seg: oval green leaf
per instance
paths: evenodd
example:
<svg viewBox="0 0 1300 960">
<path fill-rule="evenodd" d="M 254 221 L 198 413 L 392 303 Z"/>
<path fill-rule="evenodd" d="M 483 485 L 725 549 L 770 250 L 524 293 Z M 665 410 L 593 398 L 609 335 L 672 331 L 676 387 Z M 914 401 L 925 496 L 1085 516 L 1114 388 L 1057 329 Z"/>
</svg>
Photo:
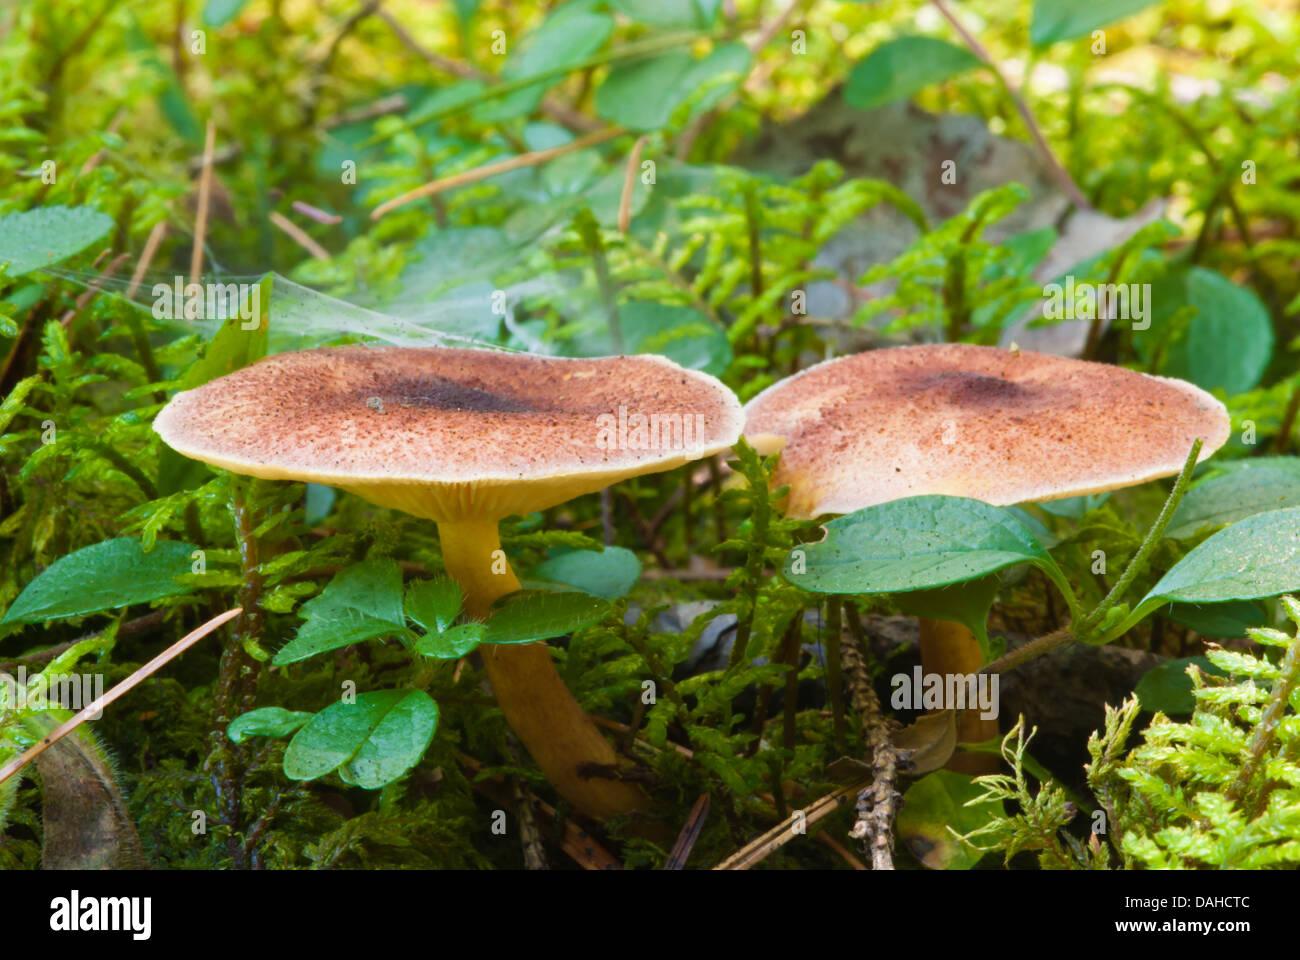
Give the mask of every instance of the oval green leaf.
<svg viewBox="0 0 1300 960">
<path fill-rule="evenodd" d="M 346 782 L 367 789 L 377 789 L 399 778 L 419 762 L 436 731 L 439 715 L 437 704 L 422 690 L 391 690 L 359 694 L 353 703 L 337 702 L 316 713 L 296 734 L 286 750 L 283 763 L 285 775 L 294 780 L 314 780 L 336 770 Z"/>
<path fill-rule="evenodd" d="M 336 575 L 319 595 L 301 606 L 300 612 L 305 619 L 296 636 L 275 655 L 273 664 L 283 666 L 362 641 L 406 632 L 401 573 L 396 563 L 390 559 L 365 561 L 348 568 Z"/>
<path fill-rule="evenodd" d="M 1158 607 L 1168 603 L 1221 603 L 1229 601 L 1262 599 L 1300 590 L 1300 506 L 1253 515 L 1213 535 L 1184 556 L 1149 592 L 1120 630 L 1111 632 L 1116 636 Z"/>
<path fill-rule="evenodd" d="M 972 581 L 1016 564 L 1030 563 L 1041 569 L 1066 590 L 1064 577 L 1044 547 L 1009 511 L 973 499 L 932 495 L 904 499 L 866 508 L 828 522 L 824 540 L 794 548 L 785 564 L 784 575 L 791 583 L 811 592 L 835 594 L 886 594 L 926 590 Z"/>
<path fill-rule="evenodd" d="M 1031 43 L 1038 47 L 1091 34 L 1094 30 L 1134 14 L 1153 4 L 1156 0 L 1038 0 L 1034 5 L 1030 34 Z"/>
<path fill-rule="evenodd" d="M 463 607 L 463 594 L 458 584 L 449 577 L 444 576 L 426 580 L 414 581 L 407 587 L 405 597 L 405 611 L 407 616 L 427 631 L 445 631 L 451 628 Z"/>
<path fill-rule="evenodd" d="M 1178 539 L 1192 537 L 1207 528 L 1233 523 L 1258 513 L 1300 505 L 1300 457 L 1261 457 L 1232 462 L 1222 465 L 1221 470 L 1202 480 L 1190 489 L 1172 519 L 1167 536 Z"/>
<path fill-rule="evenodd" d="M 585 593 L 608 600 L 613 600 L 627 595 L 640 577 L 641 565 L 635 553 L 625 548 L 610 546 L 601 551 L 589 550 L 573 550 L 555 554 L 532 571 L 533 578 L 567 585 Z"/>
<path fill-rule="evenodd" d="M 858 109 L 869 110 L 895 101 L 907 99 L 927 86 L 947 80 L 981 64 L 980 60 L 966 49 L 936 38 L 925 36 L 905 36 L 883 43 L 853 67 L 845 86 L 844 97 L 849 105 Z"/>
<path fill-rule="evenodd" d="M 493 611 L 486 624 L 486 633 L 481 642 L 503 644 L 533 642 L 567 635 L 600 622 L 610 612 L 610 603 L 585 593 L 574 592 L 520 591 L 503 599 Z"/>
<path fill-rule="evenodd" d="M 231 721 L 227 728 L 227 735 L 232 742 L 239 743 L 252 736 L 273 737 L 287 736 L 300 728 L 314 716 L 310 712 L 292 711 L 279 707 L 264 707 L 247 712 Z"/>
<path fill-rule="evenodd" d="M 116 538 L 75 551 L 57 560 L 30 582 L 6 612 L 0 624 L 20 624 L 86 615 L 192 592 L 196 586 L 177 579 L 192 573 L 194 546 L 176 541 L 157 541 L 152 550 L 146 553 L 137 539 Z"/>
<path fill-rule="evenodd" d="M 48 206 L 0 217 L 0 264 L 8 263 L 6 275 L 13 278 L 56 264 L 80 252 L 108 234 L 114 222 L 108 215 L 89 207 Z"/>
<path fill-rule="evenodd" d="M 449 660 L 459 659 L 470 653 L 483 641 L 486 634 L 485 625 L 478 623 L 467 623 L 439 632 L 427 634 L 414 644 L 414 649 L 418 654 L 436 659 Z"/>
</svg>

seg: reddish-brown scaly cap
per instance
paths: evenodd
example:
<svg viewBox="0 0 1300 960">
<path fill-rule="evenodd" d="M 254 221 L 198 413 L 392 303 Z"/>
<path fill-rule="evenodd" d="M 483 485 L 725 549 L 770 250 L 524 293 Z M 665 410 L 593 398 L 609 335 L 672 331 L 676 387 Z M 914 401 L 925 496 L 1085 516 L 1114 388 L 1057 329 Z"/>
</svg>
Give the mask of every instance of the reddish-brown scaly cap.
<svg viewBox="0 0 1300 960">
<path fill-rule="evenodd" d="M 1040 354 L 955 344 L 884 349 L 832 360 L 810 368 L 765 390 L 746 405 L 746 439 L 764 453 L 784 449 L 774 483 L 791 486 L 787 514 L 804 518 L 850 511 L 908 496 L 939 494 L 969 497 L 997 505 L 1056 499 L 1120 488 L 1179 472 L 1196 437 L 1203 439 L 1202 460 L 1221 446 L 1229 436 L 1229 420 L 1223 404 L 1188 382 L 1139 374 L 1119 367 Z"/>
<path fill-rule="evenodd" d="M 733 394 L 716 379 L 653 355 L 570 360 L 488 350 L 352 346 L 279 354 L 175 397 L 155 420 L 155 429 L 170 446 L 190 457 L 252 477 L 320 482 L 341 487 L 377 503 L 436 520 L 492 519 L 549 507 L 629 477 L 664 470 L 729 448 L 739 435 L 743 415 Z"/>
</svg>

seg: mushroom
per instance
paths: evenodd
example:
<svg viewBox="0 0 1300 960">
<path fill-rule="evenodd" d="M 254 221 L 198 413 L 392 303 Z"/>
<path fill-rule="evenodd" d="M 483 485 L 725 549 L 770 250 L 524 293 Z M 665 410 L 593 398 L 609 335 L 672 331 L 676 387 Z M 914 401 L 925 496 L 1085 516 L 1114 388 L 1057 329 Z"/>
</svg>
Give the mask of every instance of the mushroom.
<svg viewBox="0 0 1300 960">
<path fill-rule="evenodd" d="M 500 550 L 499 519 L 549 508 L 631 477 L 666 470 L 727 449 L 737 440 L 742 424 L 741 404 L 720 381 L 657 356 L 563 359 L 488 350 L 351 346 L 278 354 L 172 398 L 153 426 L 167 444 L 186 456 L 241 474 L 270 479 L 309 481 L 340 487 L 373 503 L 437 522 L 446 569 L 463 589 L 467 614 L 484 617 L 498 598 L 521 588 Z M 544 644 L 482 646 L 482 660 L 498 702 L 511 727 L 559 793 L 582 812 L 598 819 L 631 812 L 646 803 L 641 790 L 615 779 L 585 777 L 579 767 L 616 764 L 615 752 L 564 685 Z"/>
<path fill-rule="evenodd" d="M 1120 367 L 1022 351 L 958 344 L 882 349 L 827 361 L 771 386 L 746 405 L 746 440 L 762 453 L 783 452 L 772 482 L 789 486 L 786 515 L 804 519 L 847 513 L 900 498 L 933 494 L 967 497 L 1000 506 L 1098 493 L 1178 474 L 1196 437 L 1202 438 L 1201 460 L 1225 443 L 1231 426 L 1224 405 L 1203 390 L 1179 380 L 1136 373 Z M 970 674 L 983 666 L 979 642 L 964 625 L 920 618 L 920 644 L 925 673 Z M 997 735 L 997 724 L 969 711 L 959 719 L 958 742 L 981 742 Z"/>
</svg>

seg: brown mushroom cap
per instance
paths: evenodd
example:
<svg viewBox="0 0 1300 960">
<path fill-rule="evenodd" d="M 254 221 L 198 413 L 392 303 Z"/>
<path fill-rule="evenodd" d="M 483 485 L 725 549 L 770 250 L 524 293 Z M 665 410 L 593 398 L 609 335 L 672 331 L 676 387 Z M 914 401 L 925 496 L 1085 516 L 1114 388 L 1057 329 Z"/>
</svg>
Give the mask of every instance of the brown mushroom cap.
<svg viewBox="0 0 1300 960">
<path fill-rule="evenodd" d="M 720 381 L 657 356 L 563 359 L 487 350 L 350 346 L 279 354 L 175 396 L 153 423 L 164 441 L 183 455 L 239 473 L 263 478 L 311 481 L 341 487 L 373 502 L 439 521 L 493 519 L 550 507 L 632 476 L 662 471 L 731 447 L 744 421 L 738 400 Z"/>
<path fill-rule="evenodd" d="M 1064 498 L 1116 489 L 1179 473 L 1195 438 L 1203 439 L 1202 460 L 1225 443 L 1231 427 L 1224 405 L 1202 390 L 1183 381 L 1140 374 L 1115 366 L 1027 352 L 958 344 L 883 349 L 823 362 L 767 389 L 746 405 L 746 439 L 763 453 L 784 449 L 774 483 L 791 486 L 787 514 L 801 518 L 848 512 L 900 498 L 926 494 L 964 496 L 999 505 Z"/>
</svg>

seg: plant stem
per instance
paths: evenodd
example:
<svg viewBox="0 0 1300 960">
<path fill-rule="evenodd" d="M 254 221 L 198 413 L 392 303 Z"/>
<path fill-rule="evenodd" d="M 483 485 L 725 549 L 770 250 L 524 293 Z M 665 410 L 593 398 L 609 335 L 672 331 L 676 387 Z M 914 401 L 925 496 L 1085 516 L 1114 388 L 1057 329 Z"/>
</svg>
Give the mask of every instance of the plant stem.
<svg viewBox="0 0 1300 960">
<path fill-rule="evenodd" d="M 1131 560 L 1112 589 L 1096 608 L 1082 620 L 1074 632 L 1082 640 L 1100 623 L 1110 608 L 1120 601 L 1127 589 L 1146 567 L 1150 557 L 1163 538 L 1164 533 L 1187 489 L 1202 448 L 1202 440 L 1197 438 L 1160 513 L 1137 552 Z"/>
<path fill-rule="evenodd" d="M 557 792 L 580 812 L 600 820 L 646 808 L 648 800 L 635 786 L 613 779 L 584 777 L 579 769 L 593 765 L 609 768 L 617 764 L 617 755 L 570 692 L 555 667 L 546 643 L 501 645 L 485 644 L 480 649 L 484 668 L 506 720 Z M 520 588 L 519 582 L 503 556 L 496 519 L 438 523 L 445 569 L 463 589 L 466 613 L 477 619 L 486 618 L 495 600 Z"/>
<path fill-rule="evenodd" d="M 1252 791 L 1256 778 L 1268 752 L 1277 738 L 1278 730 L 1293 692 L 1300 681 L 1300 639 L 1295 639 L 1288 647 L 1279 666 L 1279 675 L 1273 684 L 1269 699 L 1247 745 L 1246 757 L 1235 780 L 1226 792 L 1226 798 L 1235 803 L 1243 803 Z M 1266 803 L 1269 791 L 1264 783 L 1259 792 L 1247 806 L 1250 819 L 1258 818 Z"/>
</svg>

